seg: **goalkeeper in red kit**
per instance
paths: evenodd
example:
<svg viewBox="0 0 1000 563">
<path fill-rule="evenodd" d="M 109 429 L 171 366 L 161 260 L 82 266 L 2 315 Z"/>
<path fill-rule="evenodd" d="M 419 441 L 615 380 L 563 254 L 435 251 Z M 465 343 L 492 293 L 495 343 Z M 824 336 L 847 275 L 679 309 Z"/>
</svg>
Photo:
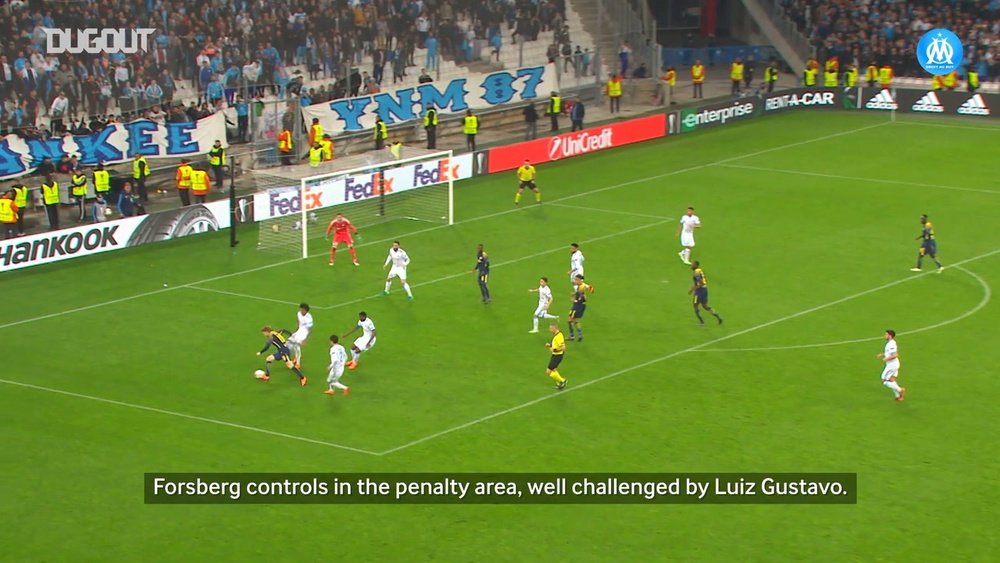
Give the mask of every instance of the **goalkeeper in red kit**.
<svg viewBox="0 0 1000 563">
<path fill-rule="evenodd" d="M 359 265 L 352 235 L 356 235 L 358 231 L 354 225 L 339 212 L 325 231 L 328 238 L 332 231 L 334 235 L 331 247 L 329 265 L 334 266 L 335 257 L 338 246 L 342 243 L 346 244 L 355 266 Z"/>
</svg>

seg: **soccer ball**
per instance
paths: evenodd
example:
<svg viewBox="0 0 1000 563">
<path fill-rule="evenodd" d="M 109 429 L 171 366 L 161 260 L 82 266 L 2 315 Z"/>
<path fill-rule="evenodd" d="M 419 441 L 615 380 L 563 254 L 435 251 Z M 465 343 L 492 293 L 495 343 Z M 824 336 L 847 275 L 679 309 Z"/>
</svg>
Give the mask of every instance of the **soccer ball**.
<svg viewBox="0 0 1000 563">
<path fill-rule="evenodd" d="M 255 377 L 261 377 L 265 375 L 266 375 L 265 371 L 259 369 L 254 372 Z"/>
<path fill-rule="evenodd" d="M 278 233 L 276 232 L 280 232 L 280 224 L 274 223 L 271 228 L 273 232 Z"/>
</svg>

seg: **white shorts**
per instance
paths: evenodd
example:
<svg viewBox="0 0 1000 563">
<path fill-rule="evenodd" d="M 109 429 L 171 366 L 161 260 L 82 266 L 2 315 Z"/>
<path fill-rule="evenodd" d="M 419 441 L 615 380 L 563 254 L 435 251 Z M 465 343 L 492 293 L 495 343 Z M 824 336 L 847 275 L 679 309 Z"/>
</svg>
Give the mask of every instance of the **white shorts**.
<svg viewBox="0 0 1000 563">
<path fill-rule="evenodd" d="M 406 271 L 406 267 L 392 267 L 389 272 L 387 279 L 392 279 L 398 276 L 402 281 L 407 279 Z"/>
<path fill-rule="evenodd" d="M 340 364 L 331 368 L 328 373 L 328 382 L 337 382 L 342 376 L 344 372 L 344 364 Z"/>
<path fill-rule="evenodd" d="M 887 381 L 891 378 L 898 377 L 899 367 L 900 367 L 899 363 L 894 363 L 890 364 L 886 364 L 881 376 L 882 381 Z"/>
<path fill-rule="evenodd" d="M 289 338 L 289 343 L 299 344 L 303 344 L 308 338 L 310 332 L 306 329 L 297 329 Z"/>
<path fill-rule="evenodd" d="M 534 313 L 534 317 L 541 318 L 547 313 L 547 309 L 545 306 L 539 305 L 536 309 Z"/>
<path fill-rule="evenodd" d="M 365 346 L 368 342 L 368 337 L 364 336 L 361 336 L 354 341 L 353 346 L 362 351 L 366 350 Z M 369 349 L 375 345 L 376 338 L 372 338 L 370 344 Z"/>
<path fill-rule="evenodd" d="M 693 233 L 682 232 L 680 238 L 681 246 L 688 248 L 695 246 L 695 241 Z"/>
</svg>

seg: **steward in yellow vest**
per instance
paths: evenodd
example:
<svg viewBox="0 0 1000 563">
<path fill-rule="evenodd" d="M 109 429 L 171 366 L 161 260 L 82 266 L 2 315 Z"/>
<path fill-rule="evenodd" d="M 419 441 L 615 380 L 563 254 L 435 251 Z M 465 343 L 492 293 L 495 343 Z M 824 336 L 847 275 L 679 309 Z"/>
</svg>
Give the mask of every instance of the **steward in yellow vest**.
<svg viewBox="0 0 1000 563">
<path fill-rule="evenodd" d="M 768 93 L 773 92 L 774 86 L 778 78 L 779 72 L 776 67 L 773 59 L 765 69 L 764 74 L 764 78 L 766 85 L 766 90 Z"/>
<path fill-rule="evenodd" d="M 148 202 L 148 197 L 145 182 L 150 173 L 149 167 L 146 158 L 138 154 L 134 156 L 133 167 L 133 182 L 138 192 L 141 202 Z"/>
<path fill-rule="evenodd" d="M 865 79 L 869 88 L 873 88 L 877 82 L 879 73 L 878 68 L 874 62 L 872 62 L 867 66 Z"/>
<path fill-rule="evenodd" d="M 190 206 L 190 189 L 192 185 L 192 175 L 193 169 L 189 164 L 187 159 L 182 159 L 180 164 L 177 169 L 175 176 L 176 187 L 183 206 Z"/>
<path fill-rule="evenodd" d="M 610 111 L 612 113 L 620 112 L 620 101 L 622 94 L 622 77 L 619 75 L 615 75 L 606 83 L 606 93 L 609 99 Z"/>
<path fill-rule="evenodd" d="M 85 204 L 87 193 L 87 177 L 80 170 L 73 172 L 71 179 L 71 194 L 76 201 L 79 212 L 78 220 L 83 222 L 86 218 L 86 211 Z"/>
<path fill-rule="evenodd" d="M 41 185 L 43 199 L 50 228 L 50 230 L 59 230 L 59 219 L 58 210 L 60 202 L 59 184 L 53 178 L 49 173 Z"/>
<path fill-rule="evenodd" d="M 204 203 L 206 200 L 206 196 L 209 191 L 210 187 L 209 177 L 206 171 L 198 169 L 192 169 L 191 176 L 191 191 L 195 197 L 196 203 Z"/>
<path fill-rule="evenodd" d="M 0 196 L 0 224 L 4 228 L 5 234 L 5 239 L 11 239 L 18 236 L 19 208 L 14 201 L 12 193 L 5 193 Z"/>
<path fill-rule="evenodd" d="M 471 109 L 466 111 L 466 115 L 463 120 L 463 132 L 466 134 L 467 146 L 469 150 L 474 152 L 476 149 L 476 136 L 478 132 L 479 124 L 479 118 L 473 114 Z"/>
<path fill-rule="evenodd" d="M 958 84 L 958 75 L 957 71 L 952 71 L 942 77 L 943 84 L 946 89 L 950 90 L 955 90 Z"/>
<path fill-rule="evenodd" d="M 427 105 L 423 119 L 423 123 L 427 136 L 427 149 L 436 149 L 436 131 L 439 121 L 438 112 L 433 106 Z"/>
<path fill-rule="evenodd" d="M 967 91 L 971 93 L 975 92 L 979 87 L 979 73 L 971 68 L 967 70 Z"/>
<path fill-rule="evenodd" d="M 695 64 L 690 69 L 693 88 L 693 98 L 703 98 L 703 93 L 702 91 L 705 78 L 705 70 L 703 65 L 700 60 L 695 60 Z"/>
<path fill-rule="evenodd" d="M 93 180 L 95 188 L 95 192 L 98 194 L 102 194 L 106 196 L 110 190 L 110 175 L 108 171 L 104 170 L 103 164 L 98 163 L 93 174 Z"/>
<path fill-rule="evenodd" d="M 18 232 L 19 236 L 24 234 L 23 224 L 25 212 L 27 208 L 29 189 L 28 187 L 22 184 L 15 184 L 11 187 L 14 194 L 14 198 L 13 200 L 19 211 L 17 219 Z"/>
<path fill-rule="evenodd" d="M 380 116 L 377 116 L 374 126 L 374 147 L 377 151 L 383 149 L 385 145 L 385 141 L 388 137 L 388 131 L 387 126 Z"/>
<path fill-rule="evenodd" d="M 278 147 L 282 164 L 287 166 L 292 164 L 291 159 L 291 155 L 293 151 L 293 144 L 292 133 L 287 129 L 283 129 L 278 136 Z"/>
<path fill-rule="evenodd" d="M 333 152 L 334 144 L 329 134 L 324 134 L 322 139 L 320 143 L 323 150 L 323 161 L 329 161 L 333 159 Z"/>
<path fill-rule="evenodd" d="M 894 75 L 892 67 L 887 64 L 882 66 L 879 70 L 879 80 L 880 84 L 883 89 L 887 89 L 891 88 Z"/>
<path fill-rule="evenodd" d="M 849 64 L 844 74 L 844 82 L 845 86 L 853 88 L 857 85 L 857 81 L 858 73 L 857 68 L 853 64 Z"/>
<path fill-rule="evenodd" d="M 741 84 L 743 79 L 744 70 L 744 66 L 740 58 L 736 58 L 731 65 L 730 72 L 730 76 L 732 83 L 732 88 L 731 92 L 735 94 L 739 93 Z"/>
<path fill-rule="evenodd" d="M 551 122 L 551 131 L 556 132 L 559 128 L 558 117 L 562 112 L 563 108 L 561 98 L 556 91 L 551 92 L 548 110 Z"/>
<path fill-rule="evenodd" d="M 836 71 L 832 70 L 827 70 L 824 74 L 824 87 L 832 88 L 838 86 L 838 76 Z"/>
<path fill-rule="evenodd" d="M 809 87 L 813 87 L 816 85 L 817 71 L 816 69 L 811 67 L 807 67 L 803 74 L 803 82 L 804 86 Z"/>
<path fill-rule="evenodd" d="M 223 183 L 225 175 L 224 165 L 226 164 L 226 159 L 225 150 L 221 145 L 221 140 L 215 140 L 212 148 L 209 152 L 209 163 L 216 182 L 216 189 L 223 190 Z"/>
<path fill-rule="evenodd" d="M 309 154 L 309 165 L 312 167 L 319 167 L 323 159 L 323 149 L 321 143 L 317 141 L 310 149 Z"/>
</svg>

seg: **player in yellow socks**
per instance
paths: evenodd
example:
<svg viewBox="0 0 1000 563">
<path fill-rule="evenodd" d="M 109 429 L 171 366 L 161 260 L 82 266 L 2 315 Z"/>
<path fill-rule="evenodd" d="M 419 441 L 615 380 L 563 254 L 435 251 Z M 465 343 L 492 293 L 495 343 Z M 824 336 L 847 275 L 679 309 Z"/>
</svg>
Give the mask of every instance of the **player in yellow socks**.
<svg viewBox="0 0 1000 563">
<path fill-rule="evenodd" d="M 549 328 L 553 336 L 551 343 L 546 343 L 546 347 L 550 349 L 551 353 L 551 357 L 546 372 L 547 375 L 556 382 L 556 390 L 563 390 L 567 384 L 567 379 L 561 376 L 557 370 L 563 358 L 565 350 L 565 339 L 557 324 L 552 323 Z"/>
<path fill-rule="evenodd" d="M 514 201 L 515 205 L 519 205 L 522 196 L 525 189 L 528 188 L 534 191 L 536 203 L 541 203 L 541 195 L 535 181 L 536 175 L 536 170 L 526 158 L 523 165 L 518 168 L 516 174 L 519 181 L 519 185 Z"/>
</svg>

